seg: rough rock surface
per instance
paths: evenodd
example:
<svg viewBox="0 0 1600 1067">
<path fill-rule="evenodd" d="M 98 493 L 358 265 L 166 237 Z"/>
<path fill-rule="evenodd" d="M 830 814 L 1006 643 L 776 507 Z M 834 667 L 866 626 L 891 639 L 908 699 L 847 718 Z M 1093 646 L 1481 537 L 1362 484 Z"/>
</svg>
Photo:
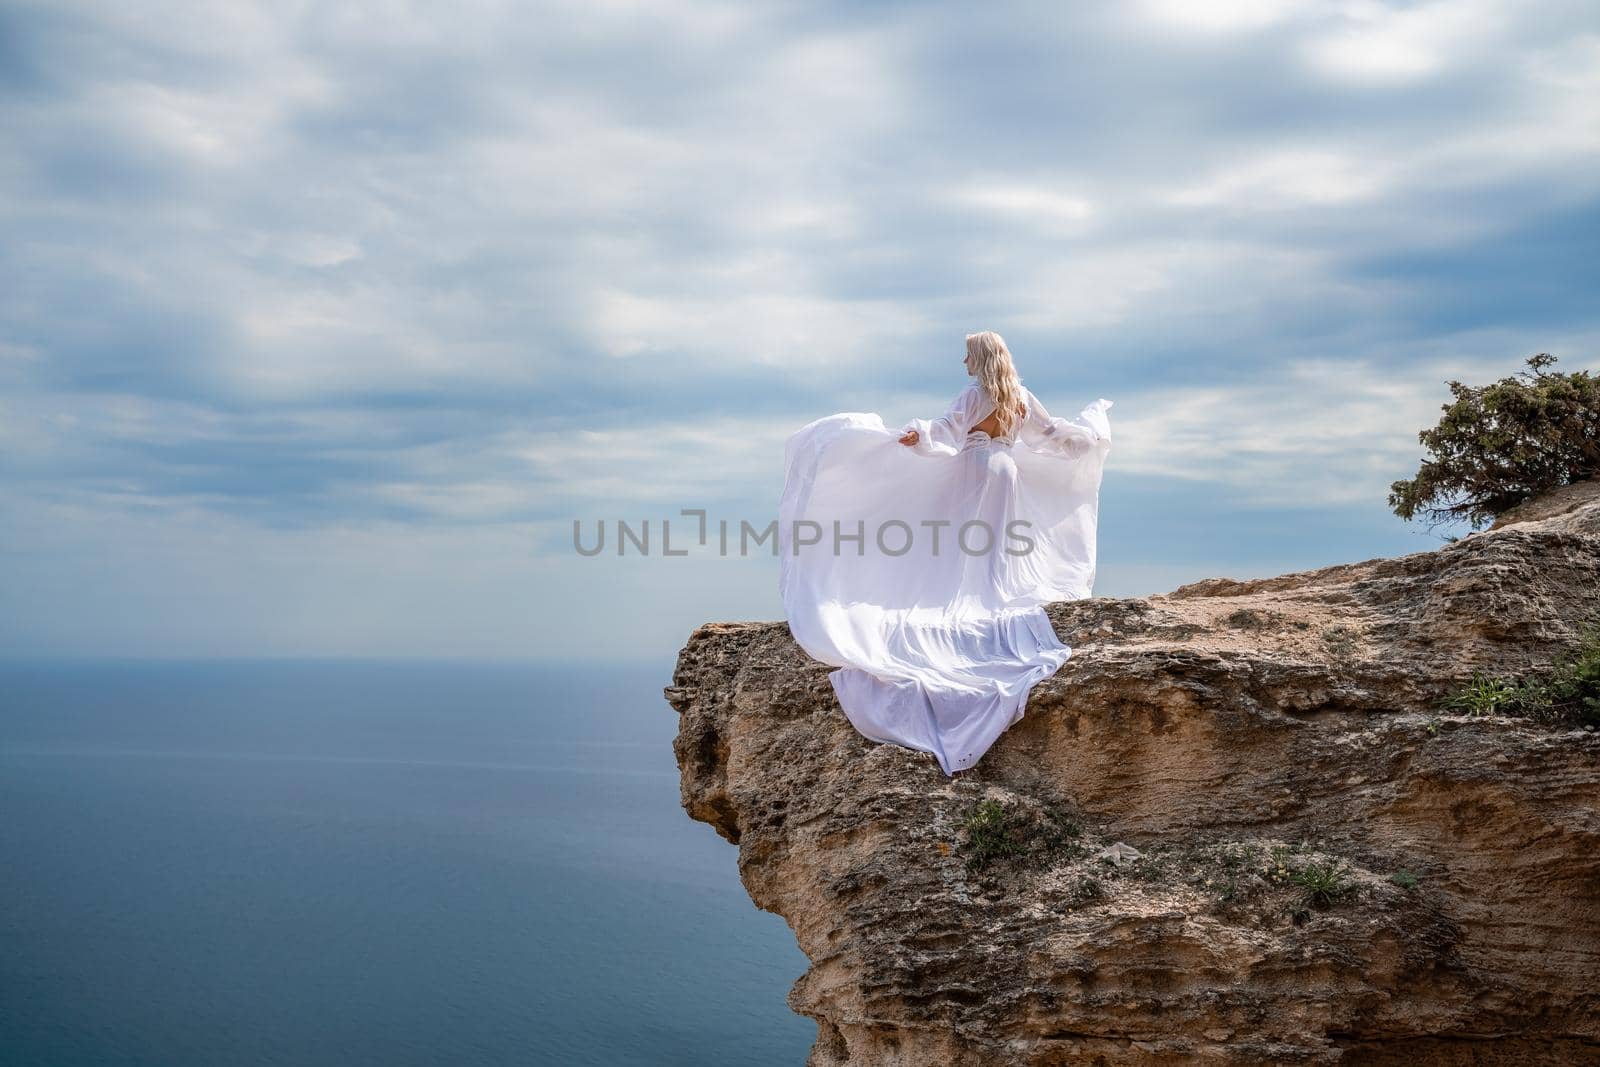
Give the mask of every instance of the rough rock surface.
<svg viewBox="0 0 1600 1067">
<path fill-rule="evenodd" d="M 1476 669 L 1508 675 L 1546 667 L 1600 611 L 1600 481 L 1587 481 L 1536 501 L 1491 528 L 1435 550 L 1247 581 L 1212 578 L 1157 596 L 1050 604 L 1049 615 L 1074 657 L 1033 692 L 1026 713 L 971 771 L 950 782 L 929 755 L 866 740 L 841 715 L 822 665 L 807 658 L 782 623 L 710 623 L 693 632 L 665 694 L 682 719 L 675 743 L 685 810 L 738 846 L 740 876 L 757 906 L 785 917 L 812 965 L 790 991 L 789 1006 L 819 1023 L 810 1065 L 1287 1063 L 1600 1064 L 1600 733 L 1437 709 Z M 965 821 L 988 799 L 1050 847 L 969 869 L 980 839 Z M 1143 856 L 1119 866 L 1097 856 L 1120 840 Z"/>
</svg>

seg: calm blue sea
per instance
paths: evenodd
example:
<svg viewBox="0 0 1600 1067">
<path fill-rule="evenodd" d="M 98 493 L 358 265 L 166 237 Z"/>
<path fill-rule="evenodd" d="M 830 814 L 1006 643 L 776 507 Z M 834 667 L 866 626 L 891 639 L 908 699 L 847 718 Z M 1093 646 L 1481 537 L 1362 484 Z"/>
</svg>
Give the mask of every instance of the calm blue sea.
<svg viewBox="0 0 1600 1067">
<path fill-rule="evenodd" d="M 671 664 L 592 667 L 366 663 L 0 664 L 0 1062 L 45 1065 L 460 1065 L 803 1064 L 816 1026 L 788 1011 L 784 996 L 806 965 L 784 921 L 753 906 L 738 881 L 735 848 L 683 814 L 671 744 L 677 716 L 661 697 Z"/>
</svg>

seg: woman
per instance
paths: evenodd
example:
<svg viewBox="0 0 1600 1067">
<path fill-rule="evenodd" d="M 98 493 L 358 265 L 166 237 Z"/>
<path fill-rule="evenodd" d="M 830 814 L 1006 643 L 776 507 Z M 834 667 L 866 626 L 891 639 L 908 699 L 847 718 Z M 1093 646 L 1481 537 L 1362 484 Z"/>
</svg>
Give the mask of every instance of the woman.
<svg viewBox="0 0 1600 1067">
<path fill-rule="evenodd" d="M 969 334 L 965 367 L 974 380 L 936 420 L 915 419 L 892 433 L 875 413 L 840 413 L 816 420 L 794 433 L 786 445 L 786 482 L 780 510 L 780 587 L 792 634 L 813 658 L 838 667 L 829 676 L 845 715 L 865 737 L 931 753 L 949 776 L 975 764 L 1005 729 L 1021 718 L 1030 688 L 1064 664 L 1072 651 L 1056 637 L 1042 604 L 1090 596 L 1095 572 L 1098 495 L 1110 442 L 1109 399 L 1098 399 L 1073 419 L 1054 418 L 1021 383 L 1004 340 L 994 332 Z"/>
</svg>

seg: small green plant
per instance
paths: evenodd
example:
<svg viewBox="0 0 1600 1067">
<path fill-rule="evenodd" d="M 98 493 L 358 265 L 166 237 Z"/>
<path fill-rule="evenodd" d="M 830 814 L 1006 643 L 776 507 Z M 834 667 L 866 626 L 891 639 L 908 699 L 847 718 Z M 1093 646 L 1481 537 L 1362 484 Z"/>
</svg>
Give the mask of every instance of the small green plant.
<svg viewBox="0 0 1600 1067">
<path fill-rule="evenodd" d="M 998 860 L 1009 858 L 1022 859 L 1038 865 L 1062 856 L 1077 855 L 1084 851 L 1080 842 L 1082 827 L 1059 809 L 1047 806 L 1041 814 L 1036 815 L 1024 810 L 1007 807 L 994 799 L 985 799 L 974 807 L 962 824 L 966 837 L 966 866 L 969 871 L 983 870 Z"/>
<path fill-rule="evenodd" d="M 1020 855 L 1027 850 L 1026 835 L 1026 820 L 1008 810 L 994 799 L 980 802 L 962 825 L 967 834 L 967 866 L 969 870 L 983 869 L 1000 857 Z"/>
<path fill-rule="evenodd" d="M 1408 890 L 1414 890 L 1419 886 L 1420 880 L 1418 876 L 1403 868 L 1395 871 L 1389 877 L 1389 881 L 1399 887 Z"/>
<path fill-rule="evenodd" d="M 1293 867 L 1289 848 L 1282 846 L 1274 846 L 1263 868 L 1263 877 L 1271 883 L 1278 885 L 1288 882 L 1293 877 Z"/>
<path fill-rule="evenodd" d="M 1345 868 L 1334 862 L 1309 861 L 1293 873 L 1290 881 L 1302 890 L 1301 902 L 1303 907 L 1327 908 L 1353 891 L 1355 886 L 1346 876 Z"/>
<path fill-rule="evenodd" d="M 1226 904 L 1234 902 L 1244 894 L 1245 887 L 1240 880 L 1249 880 L 1249 871 L 1261 862 L 1259 848 L 1251 844 L 1239 843 L 1228 843 L 1215 852 L 1215 861 L 1221 869 L 1214 887 L 1219 901 Z"/>
<path fill-rule="evenodd" d="M 1556 679 L 1545 680 L 1535 676 L 1530 676 L 1515 682 L 1505 702 L 1505 708 L 1510 713 L 1546 722 L 1555 721 L 1562 717 L 1556 706 L 1558 685 L 1552 684 Z"/>
<path fill-rule="evenodd" d="M 1463 711 L 1474 716 L 1495 714 L 1508 706 L 1517 688 L 1513 683 L 1486 674 L 1480 670 L 1474 669 L 1471 681 L 1440 704 L 1442 709 Z"/>
<path fill-rule="evenodd" d="M 1600 619 L 1583 628 L 1578 644 L 1558 657 L 1536 700 L 1531 694 L 1524 696 L 1524 707 L 1530 713 L 1550 719 L 1565 719 L 1587 724 L 1600 724 Z"/>
<path fill-rule="evenodd" d="M 1250 845 L 1241 843 L 1227 843 L 1215 852 L 1216 862 L 1225 869 L 1231 871 L 1237 871 L 1254 862 L 1256 857 L 1256 849 Z"/>
<path fill-rule="evenodd" d="M 1573 723 L 1587 725 L 1600 724 L 1600 618 L 1582 626 L 1578 644 L 1560 653 L 1549 669 L 1518 679 L 1495 677 L 1475 668 L 1471 681 L 1442 701 L 1440 707 L 1447 710 L 1461 710 L 1473 715 L 1504 714 L 1552 724 Z"/>
<path fill-rule="evenodd" d="M 1155 844 L 1148 846 L 1139 858 L 1123 868 L 1114 868 L 1111 873 L 1116 877 L 1151 883 L 1159 883 L 1171 880 L 1176 860 L 1174 850 L 1166 846 Z"/>
<path fill-rule="evenodd" d="M 1440 730 L 1441 723 L 1438 717 L 1434 716 L 1429 718 L 1424 724 L 1424 729 L 1430 738 L 1437 736 Z"/>
<path fill-rule="evenodd" d="M 1080 823 L 1065 811 L 1055 805 L 1045 804 L 1042 815 L 1036 824 L 1034 856 L 1042 863 L 1052 862 L 1058 859 L 1080 857 L 1090 851 L 1082 841 L 1083 829 Z"/>
</svg>

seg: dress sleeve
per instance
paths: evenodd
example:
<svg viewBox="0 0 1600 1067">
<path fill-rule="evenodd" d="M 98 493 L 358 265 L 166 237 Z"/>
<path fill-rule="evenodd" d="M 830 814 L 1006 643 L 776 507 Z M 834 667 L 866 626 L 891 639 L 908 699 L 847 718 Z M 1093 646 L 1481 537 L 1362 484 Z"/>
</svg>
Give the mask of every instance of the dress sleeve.
<svg viewBox="0 0 1600 1067">
<path fill-rule="evenodd" d="M 912 419 L 901 428 L 900 436 L 913 429 L 918 432 L 918 441 L 910 447 L 917 453 L 923 455 L 955 455 L 959 453 L 971 426 L 977 421 L 974 417 L 979 387 L 971 384 L 953 400 L 944 414 L 934 419 Z"/>
<path fill-rule="evenodd" d="M 1020 429 L 1020 438 L 1023 444 L 1037 452 L 1054 453 L 1070 458 L 1075 458 L 1088 454 L 1101 438 L 1101 433 L 1081 419 L 1073 420 L 1052 417 L 1047 410 L 1029 390 L 1025 390 L 1028 407 L 1027 414 Z"/>
</svg>

